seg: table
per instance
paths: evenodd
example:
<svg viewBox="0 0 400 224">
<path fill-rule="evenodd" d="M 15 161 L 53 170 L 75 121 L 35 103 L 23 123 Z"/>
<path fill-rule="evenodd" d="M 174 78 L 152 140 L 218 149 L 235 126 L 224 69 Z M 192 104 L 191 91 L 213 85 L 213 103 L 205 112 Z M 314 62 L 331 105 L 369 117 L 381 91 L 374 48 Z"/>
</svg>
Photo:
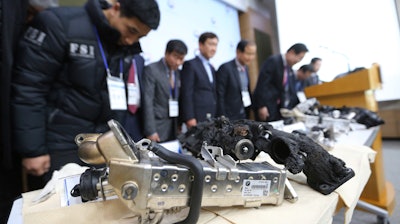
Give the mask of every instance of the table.
<svg viewBox="0 0 400 224">
<path fill-rule="evenodd" d="M 345 223 L 349 223 L 354 209 L 358 201 L 358 199 L 370 175 L 370 167 L 369 163 L 373 161 L 375 152 L 368 147 L 360 145 L 354 145 L 348 144 L 337 144 L 330 153 L 345 161 L 347 166 L 352 168 L 357 175 L 330 194 L 325 196 L 305 185 L 305 176 L 301 174 L 291 176 L 291 182 L 298 195 L 299 199 L 296 203 L 291 203 L 285 200 L 281 206 L 268 205 L 264 205 L 258 208 L 229 207 L 225 208 L 217 207 L 210 207 L 202 208 L 200 217 L 198 223 L 210 224 L 239 223 L 271 223 L 275 224 L 300 223 L 309 224 L 318 223 L 323 224 L 332 223 L 332 217 L 341 207 L 345 207 L 346 211 L 345 216 Z M 15 218 L 19 216 L 23 217 L 24 224 L 34 223 L 36 224 L 47 223 L 120 223 L 128 221 L 131 223 L 136 219 L 132 214 L 118 199 L 104 202 L 94 202 L 66 207 L 60 207 L 60 197 L 55 194 L 47 200 L 38 204 L 32 204 L 31 199 L 39 193 L 38 191 L 28 192 L 23 194 L 19 202 L 21 207 L 12 209 L 22 212 L 23 214 L 10 215 L 10 223 L 18 223 Z M 167 218 L 163 223 L 168 223 Z"/>
<path fill-rule="evenodd" d="M 305 184 L 305 175 L 292 175 L 288 178 L 292 180 L 292 184 L 298 195 L 299 199 L 296 203 L 291 203 L 285 200 L 282 205 L 277 207 L 271 206 L 262 206 L 257 209 L 251 209 L 235 207 L 236 208 L 211 208 L 209 212 L 214 212 L 217 216 L 205 221 L 202 216 L 200 219 L 201 223 L 267 223 L 280 224 L 295 223 L 314 224 L 323 224 L 332 223 L 332 217 L 341 207 L 345 207 L 345 223 L 350 223 L 351 217 L 354 209 L 357 204 L 359 196 L 368 180 L 370 173 L 370 162 L 374 161 L 375 152 L 367 146 L 355 146 L 344 144 L 337 144 L 331 153 L 337 157 L 345 161 L 347 166 L 352 168 L 357 175 L 330 194 L 325 196 L 313 190 Z"/>
</svg>

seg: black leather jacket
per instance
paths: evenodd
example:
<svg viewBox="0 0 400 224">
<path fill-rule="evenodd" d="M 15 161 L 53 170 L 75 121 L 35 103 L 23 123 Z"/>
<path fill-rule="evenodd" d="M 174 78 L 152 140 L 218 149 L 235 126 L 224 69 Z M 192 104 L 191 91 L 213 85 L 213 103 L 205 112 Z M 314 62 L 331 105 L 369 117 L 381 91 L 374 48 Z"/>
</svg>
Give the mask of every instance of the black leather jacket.
<svg viewBox="0 0 400 224">
<path fill-rule="evenodd" d="M 12 102 L 14 146 L 23 157 L 34 157 L 46 154 L 51 150 L 73 150 L 77 148 L 74 139 L 78 133 L 96 133 L 108 131 L 107 120 L 114 119 L 123 122 L 126 111 L 112 111 L 110 108 L 106 80 L 105 66 L 100 52 L 95 30 L 97 29 L 112 75 L 119 76 L 120 66 L 120 60 L 122 60 L 125 79 L 130 65 L 132 56 L 139 51 L 137 44 L 127 47 L 117 45 L 120 33 L 109 25 L 103 13 L 99 0 L 89 0 L 85 7 L 62 7 L 46 10 L 39 14 L 27 30 L 19 45 L 17 60 L 13 75 Z"/>
</svg>

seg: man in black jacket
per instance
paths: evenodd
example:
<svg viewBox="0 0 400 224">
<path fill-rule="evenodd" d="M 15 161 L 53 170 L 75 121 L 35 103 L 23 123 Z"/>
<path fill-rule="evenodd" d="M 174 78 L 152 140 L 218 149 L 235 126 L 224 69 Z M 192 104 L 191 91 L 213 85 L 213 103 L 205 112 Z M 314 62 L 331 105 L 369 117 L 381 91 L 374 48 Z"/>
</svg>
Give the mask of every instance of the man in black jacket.
<svg viewBox="0 0 400 224">
<path fill-rule="evenodd" d="M 260 71 L 256 86 L 253 95 L 256 120 L 261 121 L 274 121 L 282 119 L 280 112 L 280 108 L 289 108 L 290 104 L 291 89 L 289 87 L 289 78 L 293 73 L 292 66 L 301 61 L 308 51 L 307 47 L 301 43 L 296 43 L 289 48 L 285 54 L 278 54 L 268 57 L 262 65 Z"/>
<path fill-rule="evenodd" d="M 12 1 L 6 0 L 1 0 L 0 3 L 0 84 L 0 169 L 2 173 L 2 184 L 0 184 L 0 223 L 6 223 L 14 200 L 20 195 L 22 190 L 20 161 L 18 155 L 11 150 L 11 137 L 10 130 L 11 130 L 9 105 L 10 101 L 10 87 L 13 59 L 17 41 L 24 26 L 27 13 L 28 4 L 28 0 L 16 0 Z"/>
<path fill-rule="evenodd" d="M 138 89 L 125 84 L 128 80 L 128 75 L 133 61 L 133 56 L 138 53 L 137 43 L 140 38 L 148 34 L 149 30 L 158 28 L 161 13 L 155 0 L 117 0 L 112 5 L 103 0 L 89 0 L 84 7 L 63 7 L 46 10 L 38 14 L 24 35 L 19 44 L 18 55 L 14 71 L 12 103 L 14 147 L 21 154 L 23 167 L 31 175 L 44 177 L 44 183 L 50 179 L 53 171 L 70 162 L 82 163 L 77 154 L 77 147 L 74 141 L 75 136 L 80 133 L 101 133 L 108 130 L 107 123 L 112 118 L 124 124 L 127 115 L 128 107 L 127 103 L 136 102 Z"/>
</svg>

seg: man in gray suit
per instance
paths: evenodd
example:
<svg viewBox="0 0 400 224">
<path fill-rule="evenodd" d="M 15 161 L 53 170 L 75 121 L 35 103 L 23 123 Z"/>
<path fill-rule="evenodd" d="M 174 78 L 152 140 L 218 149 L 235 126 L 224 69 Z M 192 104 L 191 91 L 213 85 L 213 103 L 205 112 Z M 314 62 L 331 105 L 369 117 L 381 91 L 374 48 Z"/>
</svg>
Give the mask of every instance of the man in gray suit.
<svg viewBox="0 0 400 224">
<path fill-rule="evenodd" d="M 162 59 L 145 67 L 143 76 L 144 94 L 144 104 L 143 108 L 144 112 L 144 133 L 147 139 L 158 142 L 163 142 L 176 139 L 178 127 L 179 106 L 178 102 L 180 83 L 180 73 L 178 68 L 183 64 L 187 51 L 187 46 L 180 40 L 171 40 L 167 43 L 165 55 Z"/>
</svg>

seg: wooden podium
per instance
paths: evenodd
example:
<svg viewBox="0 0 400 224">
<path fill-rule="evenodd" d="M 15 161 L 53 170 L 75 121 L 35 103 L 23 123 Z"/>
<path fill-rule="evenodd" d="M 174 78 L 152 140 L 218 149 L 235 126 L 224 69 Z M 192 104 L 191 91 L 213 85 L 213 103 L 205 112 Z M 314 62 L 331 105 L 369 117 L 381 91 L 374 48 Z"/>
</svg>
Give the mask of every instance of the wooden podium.
<svg viewBox="0 0 400 224">
<path fill-rule="evenodd" d="M 330 82 L 308 87 L 304 91 L 308 99 L 309 98 L 314 97 L 319 101 L 321 105 L 327 105 L 336 107 L 340 107 L 344 106 L 365 108 L 378 113 L 378 105 L 373 90 L 381 88 L 381 83 L 380 68 L 378 64 L 373 64 L 371 68 L 357 71 L 336 79 Z M 383 165 L 381 131 L 379 131 L 371 147 L 373 149 L 377 152 L 374 163 L 371 164 L 371 176 L 360 198 L 363 201 L 382 208 L 386 210 L 391 214 L 395 206 L 395 193 L 393 185 L 385 180 Z"/>
</svg>

